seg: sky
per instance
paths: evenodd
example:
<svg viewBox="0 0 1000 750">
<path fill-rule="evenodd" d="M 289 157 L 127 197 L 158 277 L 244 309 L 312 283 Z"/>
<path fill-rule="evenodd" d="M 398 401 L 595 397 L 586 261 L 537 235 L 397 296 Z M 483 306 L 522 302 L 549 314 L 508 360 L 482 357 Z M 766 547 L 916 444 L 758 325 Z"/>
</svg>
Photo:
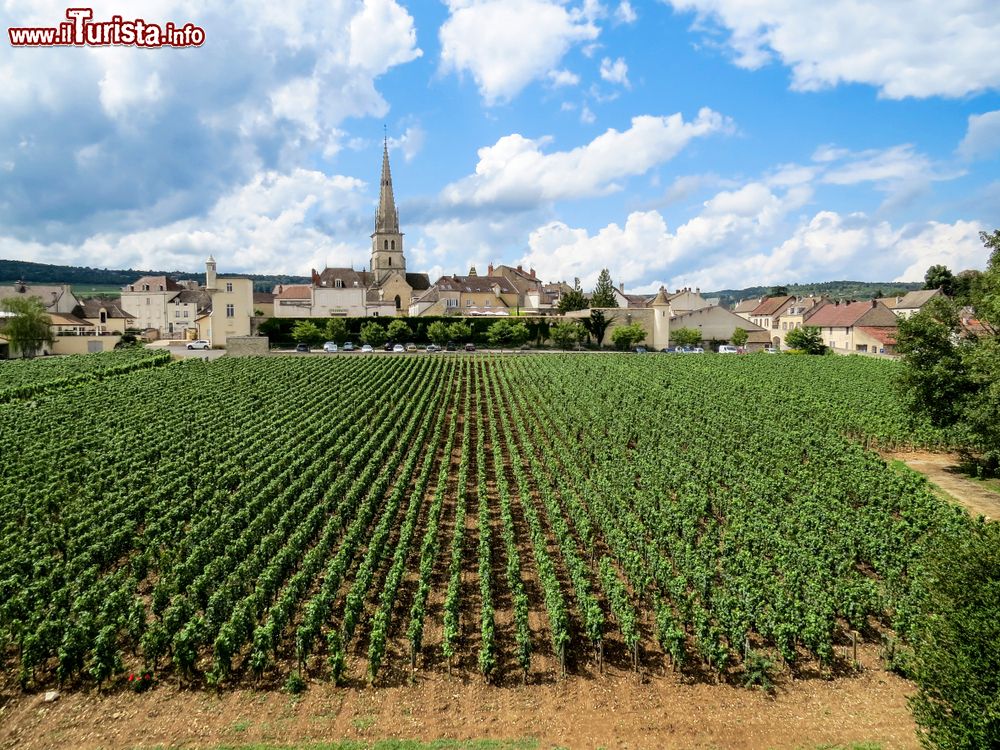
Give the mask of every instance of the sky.
<svg viewBox="0 0 1000 750">
<path fill-rule="evenodd" d="M 633 293 L 688 286 L 709 290 L 829 280 L 919 281 L 932 263 L 958 270 L 984 267 L 988 256 L 977 234 L 1000 226 L 1000 4 L 994 0 L 506 0 L 240 0 L 93 0 L 93 18 L 196 25 L 206 32 L 202 46 L 182 48 L 122 46 L 17 47 L 0 39 L 0 258 L 95 267 L 198 271 L 212 253 L 222 273 L 308 273 L 312 267 L 368 265 L 384 135 L 388 142 L 408 268 L 437 276 L 503 263 L 534 268 L 540 277 L 592 287 L 602 267 Z M 40 0 L 0 0 L 0 27 L 44 27 L 67 23 L 66 4 Z"/>
</svg>

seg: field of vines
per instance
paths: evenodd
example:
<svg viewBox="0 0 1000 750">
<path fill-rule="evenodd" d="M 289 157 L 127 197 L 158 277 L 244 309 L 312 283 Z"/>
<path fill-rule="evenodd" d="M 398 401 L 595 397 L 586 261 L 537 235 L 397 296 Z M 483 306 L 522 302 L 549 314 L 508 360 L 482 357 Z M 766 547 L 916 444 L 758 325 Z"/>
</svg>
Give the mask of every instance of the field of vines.
<svg viewBox="0 0 1000 750">
<path fill-rule="evenodd" d="M 507 685 L 615 670 L 682 671 L 698 679 L 737 680 L 764 660 L 792 669 L 834 670 L 844 662 L 853 632 L 871 640 L 892 627 L 905 633 L 910 572 L 929 535 L 962 531 L 967 518 L 932 495 L 923 479 L 890 468 L 871 448 L 936 444 L 933 430 L 909 425 L 892 387 L 895 363 L 853 357 L 454 354 L 191 360 L 32 391 L 0 407 L 0 678 L 25 689 L 120 689 L 132 673 L 195 686 L 281 686 L 291 679 L 357 685 L 401 684 L 430 669 Z"/>
</svg>

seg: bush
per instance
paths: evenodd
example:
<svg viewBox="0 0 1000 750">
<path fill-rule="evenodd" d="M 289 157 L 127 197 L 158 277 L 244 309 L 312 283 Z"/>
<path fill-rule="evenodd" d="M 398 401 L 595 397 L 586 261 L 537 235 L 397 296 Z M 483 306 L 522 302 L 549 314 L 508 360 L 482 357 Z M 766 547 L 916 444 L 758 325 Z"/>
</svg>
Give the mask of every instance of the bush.
<svg viewBox="0 0 1000 750">
<path fill-rule="evenodd" d="M 300 674 L 293 672 L 288 678 L 284 686 L 284 690 L 290 694 L 297 695 L 305 691 L 306 687 L 306 683 Z"/>
</svg>

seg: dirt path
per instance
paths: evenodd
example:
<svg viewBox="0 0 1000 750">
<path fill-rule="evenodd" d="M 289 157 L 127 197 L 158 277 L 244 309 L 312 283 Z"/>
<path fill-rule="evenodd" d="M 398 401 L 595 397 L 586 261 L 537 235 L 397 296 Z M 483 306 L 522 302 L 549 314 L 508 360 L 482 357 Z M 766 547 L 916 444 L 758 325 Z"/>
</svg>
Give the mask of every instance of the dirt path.
<svg viewBox="0 0 1000 750">
<path fill-rule="evenodd" d="M 345 739 L 372 741 L 385 738 L 436 739 L 537 739 L 541 748 L 730 748 L 743 750 L 809 748 L 827 744 L 878 743 L 886 750 L 916 750 L 918 744 L 906 701 L 913 685 L 878 668 L 877 646 L 869 644 L 858 654 L 866 669 L 860 676 L 787 681 L 773 698 L 739 687 L 684 683 L 674 675 L 653 676 L 641 684 L 631 672 L 612 668 L 600 679 L 575 677 L 544 685 L 489 687 L 474 674 L 449 678 L 439 672 L 419 673 L 415 686 L 369 689 L 335 688 L 324 682 L 311 682 L 308 691 L 297 699 L 276 691 L 235 690 L 216 695 L 201 691 L 180 691 L 166 684 L 142 695 L 126 692 L 98 698 L 93 692 L 69 693 L 53 704 L 44 704 L 39 695 L 0 694 L 0 748 L 26 750 L 61 747 L 83 750 L 165 747 L 201 748 L 265 742 L 278 745 Z"/>
<path fill-rule="evenodd" d="M 956 454 L 920 452 L 913 452 L 887 453 L 883 457 L 901 461 L 911 468 L 923 474 L 935 485 L 945 493 L 968 510 L 973 517 L 983 515 L 992 520 L 1000 519 L 1000 495 L 979 483 L 965 477 L 956 470 L 960 460 Z"/>
</svg>

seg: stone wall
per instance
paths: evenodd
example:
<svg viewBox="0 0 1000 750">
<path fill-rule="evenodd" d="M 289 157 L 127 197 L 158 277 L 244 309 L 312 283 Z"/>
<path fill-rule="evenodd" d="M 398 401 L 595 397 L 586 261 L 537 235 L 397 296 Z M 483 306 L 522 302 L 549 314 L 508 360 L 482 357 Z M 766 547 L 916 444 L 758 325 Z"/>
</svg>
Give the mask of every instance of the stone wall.
<svg viewBox="0 0 1000 750">
<path fill-rule="evenodd" d="M 256 356 L 268 354 L 269 348 L 269 341 L 268 337 L 262 336 L 231 336 L 227 338 L 226 344 L 227 356 Z"/>
</svg>

